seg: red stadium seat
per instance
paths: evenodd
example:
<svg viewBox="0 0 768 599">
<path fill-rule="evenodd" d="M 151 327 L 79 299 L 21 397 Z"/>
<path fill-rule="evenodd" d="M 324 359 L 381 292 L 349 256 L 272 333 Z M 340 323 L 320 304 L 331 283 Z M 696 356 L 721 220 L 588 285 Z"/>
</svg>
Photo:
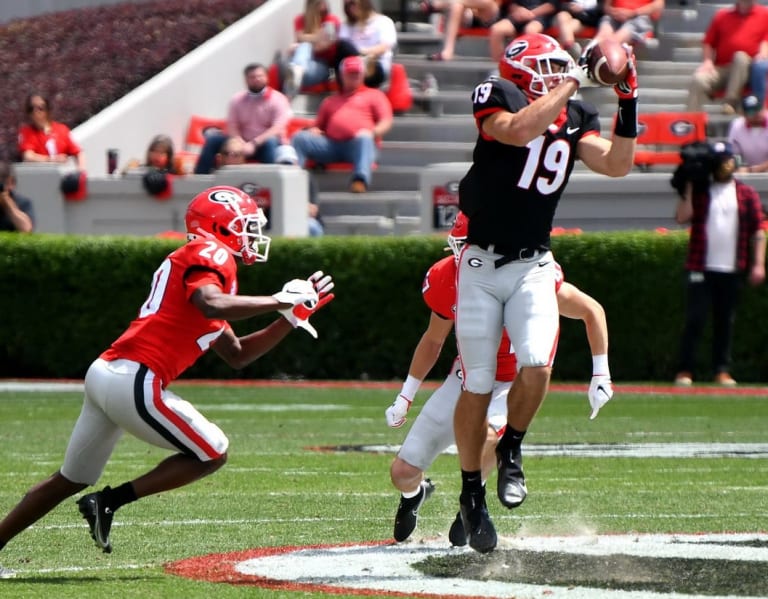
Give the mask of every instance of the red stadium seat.
<svg viewBox="0 0 768 599">
<path fill-rule="evenodd" d="M 413 104 L 413 95 L 405 68 L 401 63 L 393 63 L 391 69 L 389 87 L 386 93 L 392 107 L 393 112 L 398 113 L 403 113 L 409 111 Z"/>
<path fill-rule="evenodd" d="M 222 131 L 226 131 L 227 123 L 226 119 L 218 118 L 205 117 L 197 115 L 193 115 L 190 119 L 186 139 L 185 138 L 186 151 L 195 152 L 200 150 L 204 144 L 205 140 L 205 134 L 208 129 L 218 129 Z"/>
<path fill-rule="evenodd" d="M 638 148 L 635 154 L 634 164 L 642 169 L 646 170 L 655 165 L 677 165 L 681 162 L 679 151 L 682 146 L 689 143 L 706 140 L 707 114 L 703 112 L 658 112 L 638 115 Z"/>
</svg>

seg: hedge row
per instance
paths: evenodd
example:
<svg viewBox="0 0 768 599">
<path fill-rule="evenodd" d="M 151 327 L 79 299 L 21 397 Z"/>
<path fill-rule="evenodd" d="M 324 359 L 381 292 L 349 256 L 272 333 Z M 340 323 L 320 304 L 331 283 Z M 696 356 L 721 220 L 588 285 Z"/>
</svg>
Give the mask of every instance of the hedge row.
<svg viewBox="0 0 768 599">
<path fill-rule="evenodd" d="M 421 299 L 420 288 L 425 270 L 445 253 L 442 237 L 330 237 L 304 240 L 274 239 L 268 263 L 239 268 L 241 293 L 272 294 L 288 279 L 307 276 L 319 268 L 334 275 L 337 299 L 312 319 L 320 334 L 318 341 L 298 330 L 274 351 L 242 371 L 233 372 L 211 352 L 184 375 L 191 378 L 219 378 L 400 379 L 406 374 L 412 351 L 428 321 L 428 312 Z M 1 377 L 82 377 L 90 362 L 126 327 L 145 298 L 153 271 L 178 242 L 160 239 L 1 234 L 0 243 L 0 373 Z M 609 324 L 611 368 L 615 381 L 669 380 L 674 374 L 684 307 L 684 280 L 682 267 L 687 241 L 686 234 L 619 233 L 556 237 L 553 248 L 568 280 L 598 299 L 606 309 Z M 763 315 L 768 312 L 765 288 L 746 288 L 737 316 L 733 374 L 738 381 L 768 381 L 765 363 Z M 592 370 L 583 324 L 563 319 L 554 379 L 586 381 Z M 709 335 L 701 341 L 699 378 L 709 378 Z M 442 378 L 454 354 L 451 339 L 432 377 Z M 236 330 L 242 333 L 269 322 L 268 316 L 236 324 Z"/>
</svg>

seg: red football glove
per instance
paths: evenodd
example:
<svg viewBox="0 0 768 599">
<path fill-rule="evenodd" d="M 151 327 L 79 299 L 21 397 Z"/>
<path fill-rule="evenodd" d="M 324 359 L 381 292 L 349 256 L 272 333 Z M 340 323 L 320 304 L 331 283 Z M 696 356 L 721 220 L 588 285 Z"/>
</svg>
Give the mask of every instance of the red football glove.
<svg viewBox="0 0 768 599">
<path fill-rule="evenodd" d="M 638 84 L 636 68 L 635 66 L 636 60 L 631 47 L 624 43 L 625 52 L 626 50 L 628 57 L 628 71 L 627 75 L 623 81 L 618 83 L 614 86 L 614 90 L 619 99 L 636 99 L 638 96 Z"/>
</svg>

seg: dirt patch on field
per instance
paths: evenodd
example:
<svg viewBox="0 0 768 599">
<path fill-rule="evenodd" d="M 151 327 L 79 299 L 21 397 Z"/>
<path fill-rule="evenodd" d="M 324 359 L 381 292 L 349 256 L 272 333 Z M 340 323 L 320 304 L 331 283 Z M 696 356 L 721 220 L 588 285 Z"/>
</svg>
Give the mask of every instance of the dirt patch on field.
<svg viewBox="0 0 768 599">
<path fill-rule="evenodd" d="M 420 571 L 432 576 L 559 586 L 582 586 L 605 589 L 709 595 L 768 596 L 768 564 L 764 562 L 700 559 L 642 557 L 626 555 L 614 555 L 598 556 L 527 550 L 497 550 L 487 555 L 472 553 L 431 557 L 413 566 Z"/>
</svg>

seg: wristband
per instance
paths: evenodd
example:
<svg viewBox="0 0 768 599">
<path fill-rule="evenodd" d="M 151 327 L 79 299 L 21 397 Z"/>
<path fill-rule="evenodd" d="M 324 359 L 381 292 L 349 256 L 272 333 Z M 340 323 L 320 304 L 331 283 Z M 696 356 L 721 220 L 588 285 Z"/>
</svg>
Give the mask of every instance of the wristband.
<svg viewBox="0 0 768 599">
<path fill-rule="evenodd" d="M 410 401 L 412 401 L 415 395 L 419 388 L 422 381 L 411 375 L 408 375 L 407 378 L 402 387 L 400 394 Z"/>
<path fill-rule="evenodd" d="M 615 135 L 627 138 L 637 138 L 637 98 L 630 99 L 618 99 L 618 107 L 617 116 L 614 128 Z"/>
<path fill-rule="evenodd" d="M 599 375 L 606 376 L 610 376 L 610 373 L 608 363 L 608 358 L 607 354 L 601 354 L 592 356 L 593 366 L 593 376 L 597 376 Z"/>
</svg>

